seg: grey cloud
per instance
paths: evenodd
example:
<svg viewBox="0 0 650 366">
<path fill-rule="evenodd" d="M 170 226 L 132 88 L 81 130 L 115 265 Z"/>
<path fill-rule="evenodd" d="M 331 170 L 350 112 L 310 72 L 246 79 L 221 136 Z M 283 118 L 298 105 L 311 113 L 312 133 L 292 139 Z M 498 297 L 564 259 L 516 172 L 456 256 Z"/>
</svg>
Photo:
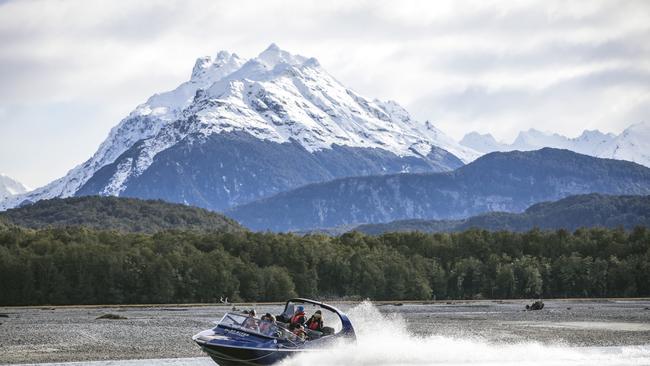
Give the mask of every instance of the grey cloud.
<svg viewBox="0 0 650 366">
<path fill-rule="evenodd" d="M 632 123 L 648 120 L 650 109 L 650 97 L 647 92 L 650 84 L 650 72 L 645 70 L 618 68 L 612 68 L 565 79 L 538 90 L 522 88 L 507 88 L 491 89 L 483 85 L 471 85 L 457 92 L 424 96 L 408 106 L 421 118 L 427 118 L 435 121 L 443 127 L 459 129 L 453 124 L 460 121 L 466 124 L 459 135 L 474 129 L 490 132 L 506 140 L 513 138 L 517 131 L 532 128 L 563 133 L 567 135 L 576 135 L 584 129 L 600 129 L 606 132 L 619 132 Z M 614 89 L 624 91 L 625 98 L 633 97 L 637 101 L 628 105 L 617 99 L 612 99 L 609 92 Z M 618 105 L 614 112 L 609 106 Z"/>
<path fill-rule="evenodd" d="M 461 51 L 451 55 L 443 55 L 433 58 L 430 62 L 431 68 L 448 70 L 455 73 L 464 74 L 481 73 L 498 70 L 505 70 L 520 72 L 542 67 L 572 66 L 598 62 L 623 61 L 650 59 L 650 47 L 643 45 L 642 39 L 650 39 L 650 31 L 633 35 L 627 35 L 614 39 L 588 43 L 566 42 L 551 42 L 536 48 L 519 51 L 513 49 L 508 52 L 501 52 L 491 49 L 482 49 Z"/>
<path fill-rule="evenodd" d="M 482 85 L 471 85 L 458 92 L 452 92 L 442 95 L 432 95 L 423 97 L 413 103 L 414 107 L 420 109 L 426 106 L 440 110 L 456 111 L 463 114 L 469 119 L 473 119 L 479 116 L 500 113 L 517 109 L 524 109 L 531 105 L 554 100 L 565 102 L 565 98 L 578 99 L 585 94 L 590 94 L 612 87 L 636 87 L 647 88 L 650 83 L 650 71 L 640 70 L 632 70 L 620 68 L 613 68 L 565 79 L 540 90 L 534 90 L 522 88 L 501 88 L 494 90 Z M 550 114 L 562 111 L 549 111 Z M 430 102 L 435 99 L 435 106 Z"/>
<path fill-rule="evenodd" d="M 102 102 L 103 110 L 92 117 L 106 129 L 112 118 L 116 124 L 120 116 L 155 92 L 172 88 L 187 75 L 196 57 L 226 49 L 251 57 L 273 41 L 292 51 L 319 58 L 328 71 L 344 83 L 368 96 L 399 100 L 421 119 L 435 119 L 458 132 L 479 127 L 485 131 L 507 122 L 514 128 L 557 116 L 578 116 L 612 118 L 610 126 L 618 127 L 621 120 L 647 117 L 650 86 L 647 72 L 650 56 L 650 1 L 565 2 L 561 1 L 517 2 L 473 2 L 451 1 L 449 14 L 439 11 L 444 2 L 338 1 L 202 1 L 94 2 L 0 1 L 0 110 L 0 144 L 21 134 L 19 127 L 6 128 L 10 119 L 20 117 L 24 132 L 33 129 L 29 118 L 17 116 L 13 103 L 32 107 L 36 116 L 52 116 L 52 123 L 93 123 L 79 116 L 79 106 L 50 113 L 52 101 L 63 100 L 91 106 Z M 542 89 L 524 77 L 530 74 L 554 76 L 571 74 L 572 69 L 585 70 L 583 75 L 563 79 Z M 625 105 L 616 116 L 606 107 L 609 102 Z M 66 137 L 52 128 L 52 147 Z M 100 143 L 101 137 L 88 138 L 88 149 Z M 494 75 L 522 81 L 510 84 Z M 49 173 L 51 179 L 65 172 Z M 25 181 L 35 186 L 42 182 Z M 30 155 L 29 150 L 16 153 Z"/>
</svg>

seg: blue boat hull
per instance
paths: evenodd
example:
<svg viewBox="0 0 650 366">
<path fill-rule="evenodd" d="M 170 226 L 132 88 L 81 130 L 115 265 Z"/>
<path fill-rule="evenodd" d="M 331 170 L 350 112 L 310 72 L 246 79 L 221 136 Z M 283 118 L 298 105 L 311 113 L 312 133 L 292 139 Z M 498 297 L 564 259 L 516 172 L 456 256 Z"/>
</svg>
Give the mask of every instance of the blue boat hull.
<svg viewBox="0 0 650 366">
<path fill-rule="evenodd" d="M 261 349 L 234 347 L 212 344 L 208 345 L 204 344 L 200 347 L 219 365 L 224 366 L 247 365 L 271 365 L 285 358 L 300 352 L 300 350 Z"/>
</svg>

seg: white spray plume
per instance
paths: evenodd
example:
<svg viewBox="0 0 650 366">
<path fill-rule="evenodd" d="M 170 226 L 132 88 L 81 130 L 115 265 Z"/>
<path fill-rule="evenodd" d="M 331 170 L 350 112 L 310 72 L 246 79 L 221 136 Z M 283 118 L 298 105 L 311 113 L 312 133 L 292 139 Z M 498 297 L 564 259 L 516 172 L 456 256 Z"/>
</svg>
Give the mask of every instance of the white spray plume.
<svg viewBox="0 0 650 366">
<path fill-rule="evenodd" d="M 563 365 L 650 365 L 650 346 L 598 347 L 582 347 L 548 346 L 536 343 L 496 344 L 477 339 L 465 339 L 436 335 L 421 337 L 410 333 L 404 320 L 397 316 L 386 316 L 381 314 L 377 308 L 367 301 L 348 311 L 356 332 L 357 340 L 352 343 L 341 343 L 326 351 L 302 354 L 284 361 L 280 366 L 294 366 L 303 365 L 318 366 L 331 365 L 344 366 L 361 365 L 365 366 L 404 365 L 513 365 L 520 366 Z"/>
</svg>

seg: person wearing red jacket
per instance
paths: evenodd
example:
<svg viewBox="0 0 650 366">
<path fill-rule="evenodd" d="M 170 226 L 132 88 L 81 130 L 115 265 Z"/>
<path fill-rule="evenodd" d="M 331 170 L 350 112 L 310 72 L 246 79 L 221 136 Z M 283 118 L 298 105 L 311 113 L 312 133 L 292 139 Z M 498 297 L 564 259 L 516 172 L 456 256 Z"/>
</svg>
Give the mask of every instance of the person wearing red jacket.
<svg viewBox="0 0 650 366">
<path fill-rule="evenodd" d="M 306 323 L 306 327 L 311 330 L 322 332 L 323 326 L 323 319 L 322 315 L 321 310 L 317 310 L 310 318 Z"/>
<path fill-rule="evenodd" d="M 289 325 L 289 330 L 293 330 L 297 328 L 298 326 L 299 325 L 304 326 L 306 319 L 303 306 L 298 306 L 295 313 L 294 314 L 291 319 Z"/>
</svg>

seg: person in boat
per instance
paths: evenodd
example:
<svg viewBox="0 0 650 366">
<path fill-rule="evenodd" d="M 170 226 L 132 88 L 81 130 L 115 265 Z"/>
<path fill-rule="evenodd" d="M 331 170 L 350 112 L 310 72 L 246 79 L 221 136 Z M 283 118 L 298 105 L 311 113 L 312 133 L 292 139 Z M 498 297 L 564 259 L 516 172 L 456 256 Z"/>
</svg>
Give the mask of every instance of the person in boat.
<svg viewBox="0 0 650 366">
<path fill-rule="evenodd" d="M 321 310 L 317 310 L 309 319 L 306 323 L 306 327 L 311 330 L 322 332 L 323 330 L 323 318 Z"/>
<path fill-rule="evenodd" d="M 242 324 L 244 328 L 259 331 L 259 330 L 256 317 L 256 311 L 253 309 L 248 312 L 248 317 L 244 320 L 243 324 Z"/>
<path fill-rule="evenodd" d="M 265 315 L 261 317 L 261 321 L 259 325 L 259 330 L 262 334 L 269 335 L 274 332 L 275 328 L 274 326 L 276 323 L 276 318 L 272 315 L 270 313 L 266 313 Z"/>
<path fill-rule="evenodd" d="M 301 326 L 305 324 L 306 318 L 304 311 L 304 307 L 302 306 L 298 306 L 295 313 L 294 314 L 291 319 L 289 325 L 289 330 L 293 330 L 297 328 L 299 325 Z"/>
<path fill-rule="evenodd" d="M 307 334 L 303 325 L 302 324 L 298 324 L 293 330 L 293 334 L 297 336 L 299 339 L 303 340 L 303 341 L 307 339 Z"/>
</svg>

